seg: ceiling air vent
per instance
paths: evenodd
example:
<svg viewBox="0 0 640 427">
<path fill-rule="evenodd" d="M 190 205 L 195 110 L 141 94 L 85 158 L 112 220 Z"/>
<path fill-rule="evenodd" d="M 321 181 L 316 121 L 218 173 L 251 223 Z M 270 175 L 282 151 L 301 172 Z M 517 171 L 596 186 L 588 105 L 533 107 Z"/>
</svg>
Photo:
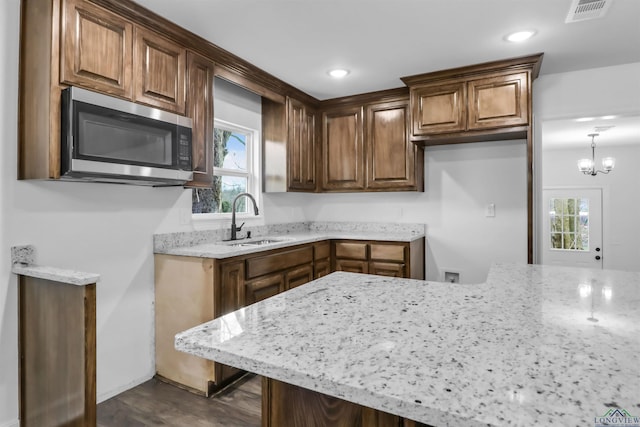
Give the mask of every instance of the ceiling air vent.
<svg viewBox="0 0 640 427">
<path fill-rule="evenodd" d="M 605 15 L 613 0 L 573 0 L 568 14 L 565 23 L 570 23 L 599 18 L 603 17 Z"/>
</svg>

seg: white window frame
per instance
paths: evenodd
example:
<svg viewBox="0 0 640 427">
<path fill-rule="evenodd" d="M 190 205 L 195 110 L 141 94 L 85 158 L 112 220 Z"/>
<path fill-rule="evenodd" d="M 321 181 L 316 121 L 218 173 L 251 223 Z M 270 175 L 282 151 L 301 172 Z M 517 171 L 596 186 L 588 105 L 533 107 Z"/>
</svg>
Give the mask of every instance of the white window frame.
<svg viewBox="0 0 640 427">
<path fill-rule="evenodd" d="M 245 219 L 261 219 L 263 210 L 261 196 L 261 151 L 260 134 L 259 130 L 243 126 L 223 120 L 214 119 L 214 128 L 218 128 L 247 135 L 246 143 L 247 171 L 243 172 L 238 170 L 213 167 L 213 176 L 219 176 L 223 175 L 228 176 L 247 177 L 247 192 L 254 197 L 259 208 L 260 216 L 255 216 L 251 207 L 251 200 L 245 204 L 249 207 L 248 212 L 237 212 L 235 217 Z M 212 221 L 230 220 L 232 215 L 230 211 L 229 213 L 192 213 L 192 219 L 197 220 Z M 192 191 L 199 191 L 195 189 Z"/>
</svg>

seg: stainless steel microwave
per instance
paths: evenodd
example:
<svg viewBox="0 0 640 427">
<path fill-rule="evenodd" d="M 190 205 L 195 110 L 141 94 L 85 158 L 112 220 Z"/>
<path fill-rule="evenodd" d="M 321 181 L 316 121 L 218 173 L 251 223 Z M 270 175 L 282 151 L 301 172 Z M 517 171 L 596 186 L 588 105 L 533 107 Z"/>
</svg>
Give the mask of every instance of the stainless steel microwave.
<svg viewBox="0 0 640 427">
<path fill-rule="evenodd" d="M 61 116 L 61 179 L 97 182 L 107 182 L 157 186 L 181 185 L 192 179 L 192 120 L 186 117 L 75 87 L 63 89 Z"/>
</svg>

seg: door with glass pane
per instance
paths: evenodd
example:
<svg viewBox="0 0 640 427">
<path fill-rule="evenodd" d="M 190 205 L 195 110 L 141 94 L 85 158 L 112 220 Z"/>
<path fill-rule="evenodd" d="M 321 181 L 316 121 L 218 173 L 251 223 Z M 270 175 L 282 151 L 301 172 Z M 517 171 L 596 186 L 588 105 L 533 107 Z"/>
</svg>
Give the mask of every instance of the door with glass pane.
<svg viewBox="0 0 640 427">
<path fill-rule="evenodd" d="M 548 264 L 603 269 L 602 232 L 602 190 L 591 188 L 554 189 L 548 188 L 543 190 L 543 237 L 541 241 L 542 249 L 542 264 Z"/>
</svg>

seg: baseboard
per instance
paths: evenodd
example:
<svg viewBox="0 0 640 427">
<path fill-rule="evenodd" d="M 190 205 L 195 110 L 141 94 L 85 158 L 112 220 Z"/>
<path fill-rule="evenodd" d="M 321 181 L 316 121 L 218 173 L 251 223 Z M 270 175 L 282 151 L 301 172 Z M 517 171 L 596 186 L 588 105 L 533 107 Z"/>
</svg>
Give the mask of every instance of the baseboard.
<svg viewBox="0 0 640 427">
<path fill-rule="evenodd" d="M 134 380 L 127 384 L 100 394 L 97 397 L 97 403 L 100 403 L 109 399 L 121 393 L 137 386 L 153 378 L 154 373 L 152 373 L 139 378 Z M 14 427 L 10 425 L 6 427 L 12 427 Z M 0 426 L 0 427 L 4 427 L 6 426 Z"/>
<path fill-rule="evenodd" d="M 16 419 L 3 424 L 0 424 L 0 427 L 19 427 L 20 425 L 20 424 L 19 420 Z"/>
</svg>

